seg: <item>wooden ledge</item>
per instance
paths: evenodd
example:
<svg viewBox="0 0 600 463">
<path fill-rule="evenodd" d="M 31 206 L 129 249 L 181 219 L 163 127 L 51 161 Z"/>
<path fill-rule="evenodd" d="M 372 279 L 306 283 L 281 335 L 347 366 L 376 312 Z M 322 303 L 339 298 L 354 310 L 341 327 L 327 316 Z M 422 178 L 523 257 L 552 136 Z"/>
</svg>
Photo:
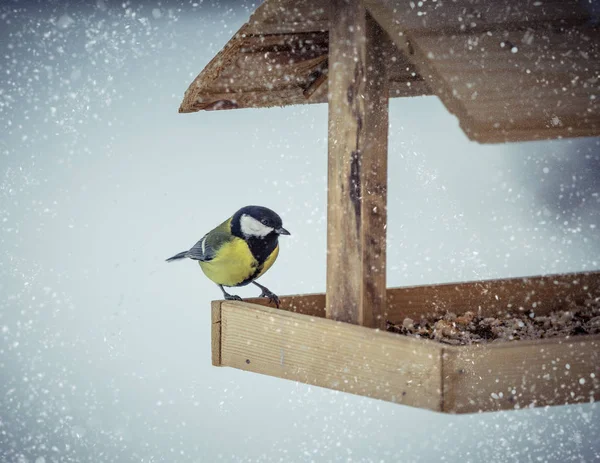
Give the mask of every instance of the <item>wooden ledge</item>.
<svg viewBox="0 0 600 463">
<path fill-rule="evenodd" d="M 419 339 L 326 319 L 324 294 L 282 297 L 282 310 L 264 306 L 265 300 L 252 300 L 258 302 L 214 301 L 212 307 L 212 360 L 214 365 L 231 367 L 430 410 L 449 413 L 470 413 L 598 401 L 600 397 L 600 335 L 545 339 L 533 341 L 514 341 L 467 346 L 450 346 L 429 340 Z M 569 301 L 576 301 L 600 295 L 600 272 L 563 275 L 393 289 L 388 290 L 389 309 L 398 317 L 430 312 L 434 306 L 445 311 L 461 306 L 465 310 L 473 308 L 479 294 L 481 313 L 502 313 L 502 308 L 515 310 L 519 301 L 529 310 L 533 303 L 537 314 L 547 313 Z M 496 306 L 485 305 L 489 299 L 496 301 Z M 458 305 L 461 294 L 463 303 Z"/>
<path fill-rule="evenodd" d="M 213 360 L 220 359 L 220 365 L 269 375 L 342 391 L 434 410 L 440 410 L 441 368 L 441 346 L 420 340 L 364 327 L 243 302 L 226 301 L 213 305 L 213 320 L 220 320 L 220 324 L 213 324 L 213 333 L 220 330 L 220 335 L 213 335 Z M 217 356 L 214 350 L 221 351 Z"/>
</svg>

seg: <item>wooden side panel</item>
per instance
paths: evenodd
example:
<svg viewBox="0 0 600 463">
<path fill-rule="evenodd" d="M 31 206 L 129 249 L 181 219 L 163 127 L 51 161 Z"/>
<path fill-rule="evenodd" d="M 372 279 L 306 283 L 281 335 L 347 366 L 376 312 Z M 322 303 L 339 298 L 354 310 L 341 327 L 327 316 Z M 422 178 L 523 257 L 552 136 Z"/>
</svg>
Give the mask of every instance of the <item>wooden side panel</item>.
<svg viewBox="0 0 600 463">
<path fill-rule="evenodd" d="M 385 58 L 385 36 L 375 21 L 370 18 L 359 0 L 335 0 L 330 3 L 331 24 L 329 34 L 329 132 L 328 155 L 328 244 L 327 267 L 327 316 L 331 319 L 373 327 L 385 327 L 385 237 L 387 182 L 388 92 Z"/>
<path fill-rule="evenodd" d="M 211 304 L 211 346 L 212 366 L 221 366 L 221 301 L 213 301 Z"/>
<path fill-rule="evenodd" d="M 426 314 L 443 314 L 448 311 L 460 313 L 470 310 L 483 316 L 496 316 L 509 312 L 532 311 L 538 315 L 544 315 L 554 310 L 567 308 L 570 302 L 581 304 L 587 299 L 600 297 L 600 272 L 595 272 L 506 279 L 464 283 L 434 285 L 389 289 L 387 294 L 388 300 L 388 319 L 393 322 L 401 323 L 405 317 L 417 319 Z"/>
<path fill-rule="evenodd" d="M 520 342 L 451 348 L 444 348 L 443 363 L 443 380 L 444 384 L 443 411 L 453 413 L 467 413 L 591 402 L 600 400 L 600 336 L 582 336 L 569 339 Z"/>
<path fill-rule="evenodd" d="M 221 304 L 221 359 L 222 365 L 342 391 L 433 410 L 441 411 L 441 345 L 421 340 L 408 338 L 367 328 L 245 303 L 228 301 Z"/>
</svg>

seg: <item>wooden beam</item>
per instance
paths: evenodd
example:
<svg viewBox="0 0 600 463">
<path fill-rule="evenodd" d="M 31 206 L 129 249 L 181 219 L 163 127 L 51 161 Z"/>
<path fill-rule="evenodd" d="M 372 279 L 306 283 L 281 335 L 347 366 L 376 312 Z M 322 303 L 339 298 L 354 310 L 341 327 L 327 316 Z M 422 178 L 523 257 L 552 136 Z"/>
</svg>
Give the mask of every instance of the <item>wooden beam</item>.
<svg viewBox="0 0 600 463">
<path fill-rule="evenodd" d="M 249 32 L 264 35 L 294 32 L 327 31 L 328 27 L 328 22 L 327 9 L 322 0 L 266 0 L 257 8 L 248 21 Z"/>
<path fill-rule="evenodd" d="M 222 365 L 346 392 L 437 411 L 441 411 L 441 362 L 442 344 L 394 334 L 368 328 L 237 301 L 224 301 L 221 306 L 220 356 Z"/>
<path fill-rule="evenodd" d="M 326 315 L 333 319 L 371 327 L 383 327 L 385 323 L 385 294 L 386 284 L 385 261 L 388 113 L 388 83 L 384 50 L 385 35 L 374 20 L 369 16 L 359 0 L 335 0 L 330 3 L 329 60 L 328 228 L 327 291 Z"/>
<path fill-rule="evenodd" d="M 419 339 L 245 302 L 224 301 L 213 308 L 218 312 L 219 324 L 213 324 L 213 364 L 225 366 L 416 407 L 450 413 L 468 413 L 592 402 L 600 399 L 600 335 L 577 336 L 526 341 L 513 341 L 466 346 L 450 346 L 430 340 Z"/>
</svg>

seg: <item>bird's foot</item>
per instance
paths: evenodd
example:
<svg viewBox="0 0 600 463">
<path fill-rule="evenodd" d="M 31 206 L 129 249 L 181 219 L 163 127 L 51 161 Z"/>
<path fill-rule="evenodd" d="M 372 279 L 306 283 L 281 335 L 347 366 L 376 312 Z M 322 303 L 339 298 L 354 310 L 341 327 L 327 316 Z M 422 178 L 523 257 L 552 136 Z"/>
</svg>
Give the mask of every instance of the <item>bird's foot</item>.
<svg viewBox="0 0 600 463">
<path fill-rule="evenodd" d="M 218 285 L 222 292 L 225 300 L 242 301 L 242 298 L 239 296 L 230 294 L 226 292 L 223 286 L 223 285 L 218 284 Z"/>
<path fill-rule="evenodd" d="M 280 306 L 280 301 L 278 296 L 266 288 L 263 287 L 261 293 L 259 297 L 263 297 L 268 298 L 270 303 L 274 303 L 278 309 Z"/>
</svg>

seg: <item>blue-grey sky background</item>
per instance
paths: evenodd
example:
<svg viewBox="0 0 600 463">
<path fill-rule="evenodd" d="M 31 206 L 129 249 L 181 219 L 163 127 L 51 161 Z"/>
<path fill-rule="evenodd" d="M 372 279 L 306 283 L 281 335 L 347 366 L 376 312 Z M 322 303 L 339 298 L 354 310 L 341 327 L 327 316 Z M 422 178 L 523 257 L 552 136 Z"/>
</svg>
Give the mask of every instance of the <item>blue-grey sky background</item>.
<svg viewBox="0 0 600 463">
<path fill-rule="evenodd" d="M 279 294 L 321 292 L 325 290 L 327 105 L 179 114 L 177 108 L 189 83 L 245 21 L 256 6 L 249 2 L 76 2 L 6 1 L 0 5 L 0 456 L 2 462 L 202 462 L 219 461 L 494 462 L 517 461 L 582 462 L 600 458 L 598 406 L 592 404 L 465 416 L 448 416 L 210 365 L 210 302 L 221 294 L 192 261 L 166 265 L 163 259 L 194 244 L 204 233 L 246 204 L 262 204 L 279 212 L 292 236 L 283 240 L 279 261 L 260 281 Z M 390 109 L 388 284 L 395 286 L 599 269 L 600 265 L 600 149 L 599 138 L 489 146 L 470 143 L 436 97 L 391 100 Z M 256 295 L 252 288 L 242 288 L 240 296 Z"/>
</svg>

